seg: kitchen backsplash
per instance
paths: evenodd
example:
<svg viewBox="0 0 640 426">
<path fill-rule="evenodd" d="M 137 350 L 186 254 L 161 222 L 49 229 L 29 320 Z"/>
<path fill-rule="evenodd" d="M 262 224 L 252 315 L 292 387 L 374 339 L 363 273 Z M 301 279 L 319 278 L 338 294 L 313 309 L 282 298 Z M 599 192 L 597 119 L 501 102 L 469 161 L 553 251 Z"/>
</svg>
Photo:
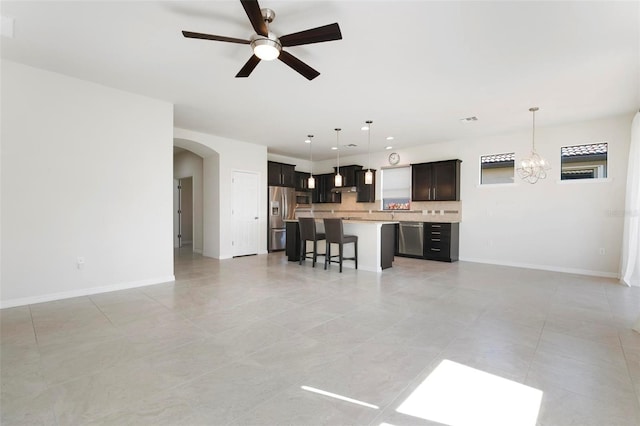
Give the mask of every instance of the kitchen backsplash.
<svg viewBox="0 0 640 426">
<path fill-rule="evenodd" d="M 370 203 L 356 203 L 356 193 L 342 193 L 342 203 L 333 203 L 313 204 L 310 209 L 300 209 L 296 211 L 296 217 L 344 217 L 373 220 L 415 221 L 422 222 L 462 222 L 462 201 L 443 201 L 411 202 L 409 210 L 380 210 L 380 202 Z"/>
</svg>

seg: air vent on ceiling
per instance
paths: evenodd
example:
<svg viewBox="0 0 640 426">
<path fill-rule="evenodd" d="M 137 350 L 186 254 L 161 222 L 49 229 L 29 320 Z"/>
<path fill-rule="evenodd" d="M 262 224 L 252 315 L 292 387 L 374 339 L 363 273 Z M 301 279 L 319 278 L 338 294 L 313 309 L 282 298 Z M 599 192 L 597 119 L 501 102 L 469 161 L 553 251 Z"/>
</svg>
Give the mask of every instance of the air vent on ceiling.
<svg viewBox="0 0 640 426">
<path fill-rule="evenodd" d="M 472 117 L 468 117 L 460 119 L 461 122 L 465 122 L 466 123 L 478 121 L 478 118 L 475 116 L 470 116 Z"/>
</svg>

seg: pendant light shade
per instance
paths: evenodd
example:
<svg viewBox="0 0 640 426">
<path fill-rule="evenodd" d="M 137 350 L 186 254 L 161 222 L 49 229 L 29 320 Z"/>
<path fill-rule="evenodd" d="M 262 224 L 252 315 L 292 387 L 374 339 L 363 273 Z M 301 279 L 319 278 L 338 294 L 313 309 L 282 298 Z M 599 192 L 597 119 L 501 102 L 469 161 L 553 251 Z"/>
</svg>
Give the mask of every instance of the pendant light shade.
<svg viewBox="0 0 640 426">
<path fill-rule="evenodd" d="M 529 109 L 533 115 L 532 145 L 532 149 L 529 157 L 524 158 L 520 163 L 520 167 L 517 168 L 517 172 L 521 179 L 529 183 L 534 184 L 540 179 L 545 179 L 547 176 L 547 172 L 550 168 L 547 162 L 535 151 L 535 112 L 540 109 L 537 107 L 533 107 Z"/>
<path fill-rule="evenodd" d="M 372 123 L 371 119 L 366 121 L 368 132 L 368 157 L 367 166 L 368 170 L 365 173 L 364 180 L 365 185 L 369 185 L 373 184 L 373 173 L 370 168 L 370 155 L 371 133 L 371 129 Z"/>
<path fill-rule="evenodd" d="M 310 175 L 308 179 L 307 184 L 308 189 L 315 189 L 315 178 L 313 177 L 313 173 L 312 168 L 313 170 L 312 149 L 312 141 L 313 135 L 308 135 L 308 139 L 307 140 L 309 144 L 310 158 Z"/>
<path fill-rule="evenodd" d="M 340 174 L 340 168 L 339 147 L 339 132 L 342 130 L 339 128 L 335 128 L 336 134 L 336 141 L 337 159 L 337 163 L 336 174 L 334 177 L 334 187 L 342 187 L 343 183 L 343 179 L 341 175 Z"/>
<path fill-rule="evenodd" d="M 373 173 L 371 170 L 367 170 L 365 173 L 364 179 L 364 183 L 367 185 L 371 185 L 373 182 Z"/>
</svg>

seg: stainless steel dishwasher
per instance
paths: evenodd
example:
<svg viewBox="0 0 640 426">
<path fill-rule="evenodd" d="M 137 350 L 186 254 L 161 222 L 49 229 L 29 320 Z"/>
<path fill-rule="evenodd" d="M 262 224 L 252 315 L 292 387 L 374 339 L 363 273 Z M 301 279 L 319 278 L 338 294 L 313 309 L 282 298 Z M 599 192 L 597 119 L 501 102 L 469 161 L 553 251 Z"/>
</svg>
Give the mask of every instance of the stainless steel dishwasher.
<svg viewBox="0 0 640 426">
<path fill-rule="evenodd" d="M 399 230 L 398 253 L 400 255 L 406 255 L 420 257 L 424 256 L 423 250 L 424 242 L 423 222 L 399 222 Z"/>
</svg>

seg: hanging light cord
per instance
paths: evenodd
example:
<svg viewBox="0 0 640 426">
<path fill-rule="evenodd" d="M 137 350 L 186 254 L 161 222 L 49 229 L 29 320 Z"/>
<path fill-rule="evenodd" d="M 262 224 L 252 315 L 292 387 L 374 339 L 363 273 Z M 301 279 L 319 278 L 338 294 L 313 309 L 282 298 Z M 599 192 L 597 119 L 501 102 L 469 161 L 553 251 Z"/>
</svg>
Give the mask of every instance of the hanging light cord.
<svg viewBox="0 0 640 426">
<path fill-rule="evenodd" d="M 366 122 L 368 126 L 368 159 L 367 164 L 369 172 L 370 170 L 370 154 L 371 134 L 371 129 L 372 121 L 370 120 L 366 121 Z"/>
<path fill-rule="evenodd" d="M 339 133 L 341 130 L 341 128 L 335 128 L 335 129 L 337 136 L 336 148 L 337 150 L 337 173 L 339 176 L 340 172 L 340 165 L 339 146 Z"/>
<path fill-rule="evenodd" d="M 310 160 L 310 178 L 314 177 L 313 176 L 313 168 L 312 149 L 312 141 L 313 135 L 308 135 L 309 140 Z"/>
<path fill-rule="evenodd" d="M 535 112 L 540 108 L 536 107 L 529 108 L 533 115 L 533 120 L 532 118 L 533 123 L 532 136 L 532 146 L 533 152 L 537 152 L 535 150 Z"/>
</svg>

